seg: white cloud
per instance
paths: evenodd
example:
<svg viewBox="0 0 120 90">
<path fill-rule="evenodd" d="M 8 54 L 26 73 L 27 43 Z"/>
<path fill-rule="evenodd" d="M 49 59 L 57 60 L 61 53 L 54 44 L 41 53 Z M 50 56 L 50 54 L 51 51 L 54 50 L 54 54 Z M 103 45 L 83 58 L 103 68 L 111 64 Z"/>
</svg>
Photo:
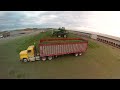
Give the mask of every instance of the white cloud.
<svg viewBox="0 0 120 90">
<path fill-rule="evenodd" d="M 26 17 L 30 18 L 28 17 L 39 17 L 39 15 L 47 12 L 48 11 L 24 11 L 22 12 Z"/>
<path fill-rule="evenodd" d="M 79 30 L 83 29 L 89 31 L 93 31 L 108 34 L 116 36 L 114 35 L 116 35 L 120 37 L 120 11 L 1 11 L 0 14 L 0 28 L 1 28 L 6 25 L 7 28 L 9 28 L 9 25 L 13 25 L 17 26 L 18 25 L 22 25 L 21 28 L 24 24 L 24 26 L 31 26 L 40 25 L 54 27 L 59 27 L 63 26 L 67 28 L 75 29 Z"/>
</svg>

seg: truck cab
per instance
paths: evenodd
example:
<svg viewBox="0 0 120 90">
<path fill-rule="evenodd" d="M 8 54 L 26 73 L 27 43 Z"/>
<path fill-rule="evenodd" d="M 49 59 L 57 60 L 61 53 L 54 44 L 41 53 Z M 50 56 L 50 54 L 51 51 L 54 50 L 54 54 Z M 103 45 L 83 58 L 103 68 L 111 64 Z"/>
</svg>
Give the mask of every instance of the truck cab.
<svg viewBox="0 0 120 90">
<path fill-rule="evenodd" d="M 26 62 L 29 61 L 34 61 L 35 59 L 35 49 L 34 45 L 32 45 L 28 47 L 27 50 L 24 50 L 19 53 L 20 57 L 20 61 Z"/>
</svg>

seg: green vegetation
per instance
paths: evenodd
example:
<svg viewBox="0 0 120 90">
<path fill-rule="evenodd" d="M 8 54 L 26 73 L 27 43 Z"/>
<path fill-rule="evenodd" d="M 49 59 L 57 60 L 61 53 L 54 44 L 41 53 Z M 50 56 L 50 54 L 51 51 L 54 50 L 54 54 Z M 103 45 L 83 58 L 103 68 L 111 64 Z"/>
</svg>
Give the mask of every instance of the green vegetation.
<svg viewBox="0 0 120 90">
<path fill-rule="evenodd" d="M 52 60 L 53 61 L 48 61 L 48 60 L 44 62 L 43 61 L 39 61 L 27 63 L 23 63 L 19 62 L 19 51 L 25 49 L 34 42 L 36 42 L 36 46 L 40 38 L 49 38 L 50 36 L 50 32 L 46 32 L 48 33 L 44 33 L 37 35 L 25 36 L 21 38 L 17 38 L 14 40 L 7 40 L 6 42 L 0 43 L 0 78 L 16 78 L 20 79 L 25 78 L 55 78 L 53 79 L 60 78 L 72 78 L 70 79 L 77 78 L 120 78 L 120 71 L 119 73 L 120 65 L 120 59 L 119 50 L 117 49 L 112 48 L 101 43 L 96 42 L 91 40 L 89 40 L 89 46 L 86 52 L 82 56 L 76 57 L 75 57 L 72 55 L 59 56 L 59 57 Z M 74 35 L 73 36 L 70 35 L 72 38 Z"/>
<path fill-rule="evenodd" d="M 99 48 L 100 46 L 100 45 L 94 42 L 90 41 L 88 43 L 88 47 L 91 48 Z"/>
<path fill-rule="evenodd" d="M 62 43 L 75 42 L 85 42 L 82 40 L 60 40 L 56 41 L 47 41 L 41 42 L 45 44 L 56 43 Z"/>
<path fill-rule="evenodd" d="M 55 38 L 57 37 L 52 37 L 51 35 L 51 31 L 49 31 L 45 33 L 38 33 L 38 34 L 33 36 L 29 36 L 25 38 L 23 37 L 24 38 L 20 38 L 19 42 L 16 42 L 16 43 L 18 47 L 17 46 L 17 50 L 18 54 L 21 50 L 24 50 L 28 48 L 28 46 L 33 45 L 35 42 L 35 45 L 37 48 L 38 51 L 39 49 L 38 50 L 39 46 L 38 47 L 39 43 L 40 39 L 51 38 Z M 54 41 L 50 42 L 52 41 L 48 42 L 50 41 L 42 42 L 45 44 L 57 42 L 61 43 L 64 42 L 83 42 L 83 40 L 72 40 L 68 41 L 70 40 L 63 41 L 65 40 L 60 40 L 58 41 Z M 75 38 L 79 37 L 75 35 L 70 33 L 69 36 L 69 38 L 73 37 Z"/>
<path fill-rule="evenodd" d="M 45 38 L 51 37 L 50 36 L 51 32 L 49 31 L 50 32 L 43 33 L 39 33 L 36 35 L 25 37 L 19 39 L 19 42 L 16 42 L 17 46 L 18 44 L 17 50 L 18 54 L 21 50 L 25 50 L 29 47 L 27 46 L 34 45 L 35 42 L 35 46 L 38 48 L 39 43 L 40 39 Z M 37 48 L 37 50 L 38 50 L 38 49 Z"/>
</svg>

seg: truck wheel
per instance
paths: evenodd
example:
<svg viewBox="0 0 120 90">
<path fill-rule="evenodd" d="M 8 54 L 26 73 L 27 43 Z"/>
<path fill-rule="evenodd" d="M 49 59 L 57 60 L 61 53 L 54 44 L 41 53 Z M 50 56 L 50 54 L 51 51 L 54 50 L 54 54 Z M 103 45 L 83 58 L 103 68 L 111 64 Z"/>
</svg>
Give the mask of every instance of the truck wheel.
<svg viewBox="0 0 120 90">
<path fill-rule="evenodd" d="M 78 56 L 78 53 L 75 53 L 75 56 Z"/>
<path fill-rule="evenodd" d="M 28 60 L 27 59 L 23 59 L 23 62 L 28 62 Z"/>
<path fill-rule="evenodd" d="M 50 56 L 49 55 L 48 60 L 52 60 L 52 56 Z"/>
<path fill-rule="evenodd" d="M 46 59 L 46 57 L 42 57 L 42 60 L 45 61 Z"/>
<path fill-rule="evenodd" d="M 79 53 L 79 56 L 83 55 L 81 54 L 83 53 Z"/>
</svg>

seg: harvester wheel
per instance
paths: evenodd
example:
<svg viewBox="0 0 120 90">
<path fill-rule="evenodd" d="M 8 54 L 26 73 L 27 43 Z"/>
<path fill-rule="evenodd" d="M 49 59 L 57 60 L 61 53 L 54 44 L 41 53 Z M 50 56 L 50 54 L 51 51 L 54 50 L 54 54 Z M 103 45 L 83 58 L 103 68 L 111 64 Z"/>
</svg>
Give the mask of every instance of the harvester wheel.
<svg viewBox="0 0 120 90">
<path fill-rule="evenodd" d="M 28 62 L 28 60 L 27 59 L 23 59 L 23 62 Z"/>
<path fill-rule="evenodd" d="M 58 35 L 58 37 L 61 37 L 61 35 Z"/>
<path fill-rule="evenodd" d="M 78 56 L 78 53 L 75 53 L 75 56 Z"/>
<path fill-rule="evenodd" d="M 42 57 L 42 61 L 45 61 L 46 59 L 46 57 Z"/>
<path fill-rule="evenodd" d="M 49 55 L 48 60 L 52 60 L 52 56 L 50 56 Z"/>
<path fill-rule="evenodd" d="M 64 35 L 64 39 L 65 38 L 68 36 Z"/>
</svg>

